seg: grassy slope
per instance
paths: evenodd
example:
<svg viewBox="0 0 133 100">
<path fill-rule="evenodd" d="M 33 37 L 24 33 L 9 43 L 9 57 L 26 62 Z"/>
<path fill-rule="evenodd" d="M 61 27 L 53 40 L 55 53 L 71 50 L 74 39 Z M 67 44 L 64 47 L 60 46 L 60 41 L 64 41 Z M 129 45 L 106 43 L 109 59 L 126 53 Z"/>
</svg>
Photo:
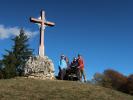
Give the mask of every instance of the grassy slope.
<svg viewBox="0 0 133 100">
<path fill-rule="evenodd" d="M 88 84 L 79 83 L 75 82 L 61 81 L 39 80 L 30 79 L 20 78 L 15 78 L 17 79 L 1 80 L 0 81 L 0 100 L 133 100 L 133 96 L 128 95 L 123 93 L 101 87 Z"/>
</svg>

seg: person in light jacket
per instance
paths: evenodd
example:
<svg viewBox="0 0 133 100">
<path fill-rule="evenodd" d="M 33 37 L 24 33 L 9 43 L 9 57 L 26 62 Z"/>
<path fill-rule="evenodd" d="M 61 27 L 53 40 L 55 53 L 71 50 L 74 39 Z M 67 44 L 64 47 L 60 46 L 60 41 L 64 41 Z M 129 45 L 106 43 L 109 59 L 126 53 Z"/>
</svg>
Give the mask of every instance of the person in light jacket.
<svg viewBox="0 0 133 100">
<path fill-rule="evenodd" d="M 59 62 L 59 67 L 60 75 L 60 79 L 63 80 L 65 76 L 67 67 L 67 63 L 66 62 L 64 54 L 63 56 L 62 54 Z"/>
</svg>

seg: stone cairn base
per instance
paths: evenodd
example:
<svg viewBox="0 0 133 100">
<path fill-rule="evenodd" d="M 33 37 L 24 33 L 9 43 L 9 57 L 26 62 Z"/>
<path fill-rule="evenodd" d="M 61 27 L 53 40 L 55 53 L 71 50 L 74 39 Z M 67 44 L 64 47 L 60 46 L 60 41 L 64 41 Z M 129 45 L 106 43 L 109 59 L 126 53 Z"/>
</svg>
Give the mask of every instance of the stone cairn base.
<svg viewBox="0 0 133 100">
<path fill-rule="evenodd" d="M 30 57 L 28 61 L 26 62 L 25 69 L 25 76 L 29 78 L 40 79 L 44 80 L 47 79 L 55 79 L 54 72 L 54 65 L 51 59 L 50 59 L 46 56 L 43 57 L 37 56 L 33 57 Z"/>
</svg>

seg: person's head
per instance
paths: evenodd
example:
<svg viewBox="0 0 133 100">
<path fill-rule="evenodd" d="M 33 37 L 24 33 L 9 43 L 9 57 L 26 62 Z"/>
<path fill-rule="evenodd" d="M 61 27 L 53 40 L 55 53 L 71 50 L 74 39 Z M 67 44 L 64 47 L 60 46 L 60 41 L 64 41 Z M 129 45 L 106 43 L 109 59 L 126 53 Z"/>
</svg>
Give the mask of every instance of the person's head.
<svg viewBox="0 0 133 100">
<path fill-rule="evenodd" d="M 61 59 L 65 59 L 65 56 L 63 55 L 61 55 Z"/>
<path fill-rule="evenodd" d="M 78 59 L 82 58 L 81 57 L 80 53 L 79 55 L 78 53 Z"/>
<path fill-rule="evenodd" d="M 76 61 L 78 59 L 75 57 L 74 56 L 73 61 Z"/>
<path fill-rule="evenodd" d="M 81 58 L 81 56 L 82 55 L 78 54 L 78 58 Z"/>
</svg>

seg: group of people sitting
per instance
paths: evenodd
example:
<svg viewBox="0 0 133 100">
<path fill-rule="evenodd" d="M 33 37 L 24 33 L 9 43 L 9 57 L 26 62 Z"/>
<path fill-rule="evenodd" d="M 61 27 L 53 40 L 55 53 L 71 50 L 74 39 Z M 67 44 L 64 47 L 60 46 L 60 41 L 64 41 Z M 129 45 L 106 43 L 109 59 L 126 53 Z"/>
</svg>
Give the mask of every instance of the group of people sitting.
<svg viewBox="0 0 133 100">
<path fill-rule="evenodd" d="M 59 63 L 59 72 L 58 76 L 61 80 L 65 80 L 70 78 L 74 78 L 74 77 L 78 79 L 76 80 L 82 81 L 82 75 L 84 79 L 84 82 L 86 82 L 86 77 L 84 69 L 84 63 L 83 59 L 79 53 L 77 58 L 73 58 L 73 60 L 70 64 L 69 61 L 69 60 L 65 55 L 61 55 L 61 57 Z"/>
</svg>

